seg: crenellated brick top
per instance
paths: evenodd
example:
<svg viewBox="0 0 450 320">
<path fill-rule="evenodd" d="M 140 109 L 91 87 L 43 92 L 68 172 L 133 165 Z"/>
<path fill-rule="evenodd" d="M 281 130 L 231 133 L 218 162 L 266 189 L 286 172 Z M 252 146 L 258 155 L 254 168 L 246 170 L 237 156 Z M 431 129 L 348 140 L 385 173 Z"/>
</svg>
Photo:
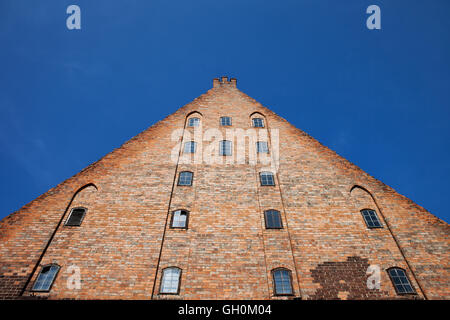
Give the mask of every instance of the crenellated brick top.
<svg viewBox="0 0 450 320">
<path fill-rule="evenodd" d="M 213 81 L 213 88 L 216 88 L 222 86 L 229 86 L 236 87 L 237 83 L 237 80 L 234 78 L 230 78 L 229 80 L 227 76 L 223 76 L 220 78 L 214 78 Z"/>
</svg>

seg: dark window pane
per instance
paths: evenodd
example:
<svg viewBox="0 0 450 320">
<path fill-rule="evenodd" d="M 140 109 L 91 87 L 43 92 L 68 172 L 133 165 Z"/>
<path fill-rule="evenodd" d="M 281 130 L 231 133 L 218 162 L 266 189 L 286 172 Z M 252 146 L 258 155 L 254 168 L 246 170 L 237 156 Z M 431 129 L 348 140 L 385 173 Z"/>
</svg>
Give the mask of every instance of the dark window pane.
<svg viewBox="0 0 450 320">
<path fill-rule="evenodd" d="M 274 177 L 272 173 L 270 172 L 261 172 L 260 175 L 261 185 L 264 186 L 273 186 L 275 185 L 274 181 Z"/>
<path fill-rule="evenodd" d="M 411 285 L 407 284 L 409 285 L 404 285 L 405 291 L 408 292 L 413 293 L 415 292 Z"/>
<path fill-rule="evenodd" d="M 391 278 L 393 284 L 397 292 L 397 293 L 401 294 L 408 293 L 415 293 L 415 291 L 410 282 L 404 270 L 399 268 L 393 268 L 389 270 L 389 274 Z"/>
<path fill-rule="evenodd" d="M 71 212 L 67 221 L 66 222 L 66 226 L 80 226 L 85 214 L 86 210 L 87 209 L 81 208 L 73 208 Z"/>
<path fill-rule="evenodd" d="M 271 229 L 277 229 L 282 228 L 281 217 L 280 212 L 275 210 L 267 210 L 265 212 L 266 228 Z"/>
<path fill-rule="evenodd" d="M 256 127 L 264 127 L 264 123 L 262 118 L 254 118 L 252 119 L 253 121 L 253 126 Z"/>
<path fill-rule="evenodd" d="M 232 124 L 231 117 L 222 117 L 221 116 L 220 121 L 221 126 L 231 126 Z"/>
<path fill-rule="evenodd" d="M 178 185 L 183 186 L 191 186 L 192 184 L 192 176 L 193 176 L 192 172 L 184 171 L 185 172 L 180 172 L 179 176 Z"/>
<path fill-rule="evenodd" d="M 290 273 L 288 270 L 282 269 L 278 269 L 280 270 L 275 270 L 273 273 L 274 282 L 275 286 L 275 294 L 279 295 L 288 294 L 292 294 L 292 287 L 291 282 Z"/>
<path fill-rule="evenodd" d="M 373 210 L 367 209 L 365 209 L 361 211 L 362 214 L 366 224 L 368 228 L 381 228 L 382 226 L 380 221 L 375 211 Z"/>
</svg>

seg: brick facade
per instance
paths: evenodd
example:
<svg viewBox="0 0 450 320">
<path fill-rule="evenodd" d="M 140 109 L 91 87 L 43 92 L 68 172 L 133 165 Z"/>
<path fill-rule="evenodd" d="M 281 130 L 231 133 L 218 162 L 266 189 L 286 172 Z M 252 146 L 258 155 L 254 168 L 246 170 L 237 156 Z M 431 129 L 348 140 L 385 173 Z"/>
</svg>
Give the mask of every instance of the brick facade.
<svg viewBox="0 0 450 320">
<path fill-rule="evenodd" d="M 25 298 L 74 299 L 289 299 L 296 297 L 307 299 L 450 299 L 449 270 L 449 225 L 341 157 L 237 89 L 235 79 L 214 79 L 212 89 L 96 162 L 7 217 L 0 222 L 0 297 L 8 299 Z M 201 157 L 201 152 L 186 156 L 182 151 L 189 131 L 193 140 L 198 141 L 198 133 L 215 129 L 225 137 L 229 129 L 251 129 L 254 116 L 264 118 L 265 127 L 256 130 L 268 143 L 272 161 L 279 155 L 279 168 L 274 172 L 275 186 L 260 186 L 259 172 L 267 170 L 264 163 L 251 163 L 250 148 L 244 149 L 244 162 L 230 164 L 184 161 L 184 157 Z M 392 267 L 403 268 L 417 294 L 398 296 L 386 270 Z M 162 270 L 174 266 L 182 269 L 179 294 L 160 294 Z M 32 287 L 42 267 L 49 264 L 58 264 L 60 269 L 49 292 L 33 292 Z M 283 268 L 290 270 L 293 296 L 275 296 L 272 269 Z M 183 209 L 189 212 L 188 229 L 170 229 L 172 211 Z M 280 211 L 283 229 L 265 229 L 264 211 L 269 209 Z M 88 208 L 81 227 L 64 226 L 70 212 L 75 207 Z M 372 264 L 380 267 L 381 289 L 367 289 L 367 268 Z M 363 208 L 376 210 L 383 228 L 368 229 L 360 212 Z M 177 186 L 178 173 L 182 171 L 193 171 L 193 186 Z M 79 267 L 82 288 L 69 288 L 72 266 Z M 200 117 L 200 128 L 186 127 L 187 118 Z M 221 116 L 232 117 L 232 127 L 220 127 L 219 122 Z M 233 155 L 240 153 L 237 141 L 233 139 Z M 204 151 L 210 142 L 204 141 L 198 148 Z M 183 142 L 174 133 L 178 128 L 183 135 Z M 216 137 L 210 136 L 209 140 L 216 144 Z M 218 157 L 226 162 L 230 157 Z"/>
</svg>

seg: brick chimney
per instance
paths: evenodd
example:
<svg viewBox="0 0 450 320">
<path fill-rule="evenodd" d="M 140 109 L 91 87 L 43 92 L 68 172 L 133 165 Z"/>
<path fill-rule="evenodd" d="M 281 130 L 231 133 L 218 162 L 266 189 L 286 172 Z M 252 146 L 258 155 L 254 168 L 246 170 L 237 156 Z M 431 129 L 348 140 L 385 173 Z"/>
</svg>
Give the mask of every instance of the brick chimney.
<svg viewBox="0 0 450 320">
<path fill-rule="evenodd" d="M 213 81 L 213 88 L 216 88 L 222 86 L 227 86 L 236 87 L 237 83 L 237 80 L 234 78 L 230 78 L 229 81 L 227 76 L 224 76 L 220 78 L 214 78 Z"/>
</svg>

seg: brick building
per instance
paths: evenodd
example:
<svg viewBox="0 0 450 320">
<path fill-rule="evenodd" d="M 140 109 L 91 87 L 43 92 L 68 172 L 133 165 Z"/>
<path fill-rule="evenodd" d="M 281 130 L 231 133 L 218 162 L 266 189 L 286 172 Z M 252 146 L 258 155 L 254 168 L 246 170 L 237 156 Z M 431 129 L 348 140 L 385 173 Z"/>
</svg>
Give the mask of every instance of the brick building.
<svg viewBox="0 0 450 320">
<path fill-rule="evenodd" d="M 2 220 L 0 224 L 0 298 L 94 299 L 449 299 L 449 225 L 352 164 L 236 88 L 236 80 L 223 77 L 213 81 L 213 88 L 163 120 L 155 124 L 120 147 Z"/>
</svg>

